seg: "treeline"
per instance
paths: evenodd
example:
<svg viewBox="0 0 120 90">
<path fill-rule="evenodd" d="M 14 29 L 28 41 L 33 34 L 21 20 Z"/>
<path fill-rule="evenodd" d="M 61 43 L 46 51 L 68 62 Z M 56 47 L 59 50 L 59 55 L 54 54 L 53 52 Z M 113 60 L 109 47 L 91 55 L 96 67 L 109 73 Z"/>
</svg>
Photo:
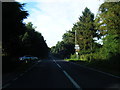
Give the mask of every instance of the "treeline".
<svg viewBox="0 0 120 90">
<path fill-rule="evenodd" d="M 27 23 L 28 24 L 23 23 L 23 20 L 29 15 L 27 11 L 25 11 L 23 7 L 24 7 L 25 4 L 21 4 L 17 2 L 3 2 L 2 5 L 2 52 L 3 66 L 7 66 L 8 64 L 13 67 L 15 63 L 18 62 L 19 58 L 20 57 L 26 55 L 36 56 L 40 58 L 44 58 L 47 57 L 48 53 L 48 47 L 46 43 L 42 34 L 36 31 L 35 32 L 35 28 L 31 22 Z"/>
<path fill-rule="evenodd" d="M 98 12 L 96 17 L 94 17 L 94 14 L 86 7 L 79 18 L 79 20 L 73 25 L 72 29 L 67 31 L 63 36 L 62 41 L 59 41 L 56 45 L 51 48 L 51 51 L 54 55 L 64 59 L 67 58 L 76 59 L 75 48 L 75 30 L 76 32 L 76 40 L 77 38 L 76 45 L 77 43 L 80 47 L 79 56 L 79 60 L 92 61 L 96 61 L 101 60 L 99 61 L 106 60 L 113 60 L 118 63 L 120 58 L 120 9 L 120 2 L 104 2 L 99 8 Z M 102 43 L 98 43 L 97 40 L 102 40 Z"/>
</svg>

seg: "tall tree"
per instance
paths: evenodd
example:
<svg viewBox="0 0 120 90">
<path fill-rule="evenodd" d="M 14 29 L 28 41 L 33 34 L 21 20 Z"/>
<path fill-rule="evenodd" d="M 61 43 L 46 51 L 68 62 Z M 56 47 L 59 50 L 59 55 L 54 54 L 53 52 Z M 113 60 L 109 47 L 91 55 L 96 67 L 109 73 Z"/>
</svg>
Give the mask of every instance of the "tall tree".
<svg viewBox="0 0 120 90">
<path fill-rule="evenodd" d="M 74 25 L 73 30 L 75 31 L 76 30 L 77 43 L 78 43 L 81 49 L 81 50 L 85 50 L 92 49 L 94 41 L 94 39 L 92 38 L 97 37 L 96 31 L 94 23 L 94 14 L 86 7 L 82 13 L 83 15 L 79 17 L 79 21 L 75 24 Z"/>
<path fill-rule="evenodd" d="M 64 59 L 66 56 L 67 58 L 70 57 L 71 54 L 75 53 L 75 48 L 74 50 L 75 44 L 75 36 L 77 39 L 77 44 L 79 44 L 80 48 L 80 52 L 82 51 L 89 50 L 88 54 L 89 53 L 90 53 L 93 48 L 93 46 L 97 45 L 98 44 L 94 43 L 94 39 L 92 38 L 97 37 L 97 35 L 94 23 L 94 14 L 86 7 L 82 13 L 83 13 L 82 17 L 81 15 L 78 22 L 74 24 L 72 30 L 67 31 L 63 36 L 62 41 L 57 43 L 57 44 L 53 49 L 54 52 L 59 53 L 62 55 L 63 55 Z M 76 32 L 76 37 L 75 34 L 75 30 Z"/>
<path fill-rule="evenodd" d="M 28 22 L 26 25 L 26 33 L 21 36 L 22 46 L 24 47 L 22 47 L 24 50 L 23 55 L 27 55 L 25 54 L 30 55 L 41 57 L 47 57 L 48 51 L 48 47 L 41 33 L 40 33 L 36 31 L 35 32 L 35 28 L 31 22 Z"/>
<path fill-rule="evenodd" d="M 120 2 L 106 2 L 102 4 L 99 9 L 99 12 L 96 19 L 96 24 L 99 28 L 98 29 L 101 35 L 103 36 L 109 34 L 120 34 L 120 30 L 119 32 L 120 26 L 119 28 L 120 24 L 120 15 L 119 17 L 120 13 L 120 10 L 119 12 L 120 6 Z"/>
<path fill-rule="evenodd" d="M 9 69 L 13 69 L 19 64 L 15 62 L 19 59 L 14 59 L 21 55 L 21 45 L 20 38 L 19 36 L 25 33 L 25 26 L 22 21 L 23 21 L 23 19 L 27 18 L 28 15 L 27 10 L 26 12 L 23 8 L 24 4 L 21 4 L 17 2 L 2 2 L 2 53 L 3 57 L 2 55 L 3 63 L 2 61 L 3 68 L 3 72 L 6 71 L 11 70 Z"/>
<path fill-rule="evenodd" d="M 14 56 L 18 54 L 19 52 L 19 36 L 25 32 L 25 25 L 22 23 L 23 19 L 27 18 L 28 15 L 27 10 L 26 12 L 23 8 L 24 4 L 21 4 L 17 2 L 3 2 L 2 5 L 2 26 L 3 24 L 2 29 L 3 29 L 2 33 L 3 41 L 2 39 L 3 44 L 2 42 L 3 46 L 3 53 L 7 53 L 7 55 L 11 55 Z"/>
<path fill-rule="evenodd" d="M 120 2 L 105 2 L 100 6 L 98 15 L 96 19 L 96 24 L 99 34 L 101 37 L 102 39 L 103 37 L 103 49 L 102 47 L 101 52 L 105 59 L 109 58 L 113 56 L 120 55 L 120 45 L 119 47 L 120 43 L 120 9 L 119 11 L 120 7 Z"/>
</svg>

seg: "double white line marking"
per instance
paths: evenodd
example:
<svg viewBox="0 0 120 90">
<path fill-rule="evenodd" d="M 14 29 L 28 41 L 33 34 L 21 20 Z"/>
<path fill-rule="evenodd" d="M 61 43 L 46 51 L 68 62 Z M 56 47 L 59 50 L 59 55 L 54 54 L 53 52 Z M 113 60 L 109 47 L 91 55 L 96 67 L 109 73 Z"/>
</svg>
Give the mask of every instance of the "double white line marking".
<svg viewBox="0 0 120 90">
<path fill-rule="evenodd" d="M 82 90 L 81 87 L 76 83 L 78 82 L 74 82 L 76 81 L 64 70 L 63 70 L 61 66 L 53 59 L 53 60 L 57 65 L 60 69 L 62 69 L 62 70 L 65 75 L 75 87 L 75 88 L 79 88 L 77 89 Z"/>
</svg>

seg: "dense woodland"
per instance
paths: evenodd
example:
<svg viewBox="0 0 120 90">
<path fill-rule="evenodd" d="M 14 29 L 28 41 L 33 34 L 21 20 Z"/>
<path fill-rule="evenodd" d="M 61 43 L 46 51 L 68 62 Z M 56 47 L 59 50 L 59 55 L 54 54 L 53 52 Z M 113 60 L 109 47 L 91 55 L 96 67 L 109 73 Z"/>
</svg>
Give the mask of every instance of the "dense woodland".
<svg viewBox="0 0 120 90">
<path fill-rule="evenodd" d="M 69 59 L 74 60 L 76 59 L 75 50 L 75 29 L 77 33 L 76 35 L 77 37 L 77 43 L 80 47 L 79 55 L 79 59 L 77 60 L 90 61 L 88 62 L 95 61 L 110 61 L 111 63 L 115 63 L 119 64 L 120 62 L 120 2 L 104 2 L 104 3 L 100 5 L 97 15 L 95 17 L 94 15 L 90 10 L 90 9 L 86 7 L 83 11 L 77 22 L 73 25 L 72 29 L 67 31 L 63 36 L 62 41 L 59 41 L 56 45 L 51 48 L 51 51 L 54 55 L 64 59 L 68 58 Z M 98 43 L 97 40 L 102 40 L 102 43 Z"/>
<path fill-rule="evenodd" d="M 44 38 L 40 32 L 35 31 L 36 26 L 33 26 L 32 22 L 26 23 L 28 24 L 23 23 L 23 20 L 29 15 L 27 11 L 25 11 L 23 7 L 24 7 L 25 4 L 21 4 L 17 2 L 3 2 L 2 5 L 2 49 L 3 69 L 7 68 L 7 67 L 11 68 L 11 67 L 15 68 L 15 66 L 17 66 L 19 61 L 19 57 L 26 55 L 36 56 L 40 58 L 44 58 L 47 57 L 48 53 L 48 47 L 44 39 Z"/>
</svg>

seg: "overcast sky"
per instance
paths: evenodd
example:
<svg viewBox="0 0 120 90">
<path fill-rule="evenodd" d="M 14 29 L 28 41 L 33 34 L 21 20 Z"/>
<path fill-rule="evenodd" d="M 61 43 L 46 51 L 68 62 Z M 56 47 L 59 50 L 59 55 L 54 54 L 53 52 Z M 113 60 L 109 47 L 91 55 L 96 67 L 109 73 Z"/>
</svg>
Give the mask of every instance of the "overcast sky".
<svg viewBox="0 0 120 90">
<path fill-rule="evenodd" d="M 27 19 L 24 20 L 24 22 L 32 22 L 34 26 L 38 27 L 35 30 L 41 32 L 43 36 L 46 41 L 47 45 L 50 47 L 55 46 L 57 42 L 62 40 L 62 36 L 66 31 L 71 30 L 71 29 L 73 26 L 73 24 L 77 22 L 79 16 L 80 17 L 82 15 L 82 11 L 87 7 L 96 15 L 99 7 L 102 2 L 103 4 L 103 0 L 15 0 L 22 3 L 26 3 L 25 7 L 24 7 L 28 12 L 30 14 Z"/>
</svg>

